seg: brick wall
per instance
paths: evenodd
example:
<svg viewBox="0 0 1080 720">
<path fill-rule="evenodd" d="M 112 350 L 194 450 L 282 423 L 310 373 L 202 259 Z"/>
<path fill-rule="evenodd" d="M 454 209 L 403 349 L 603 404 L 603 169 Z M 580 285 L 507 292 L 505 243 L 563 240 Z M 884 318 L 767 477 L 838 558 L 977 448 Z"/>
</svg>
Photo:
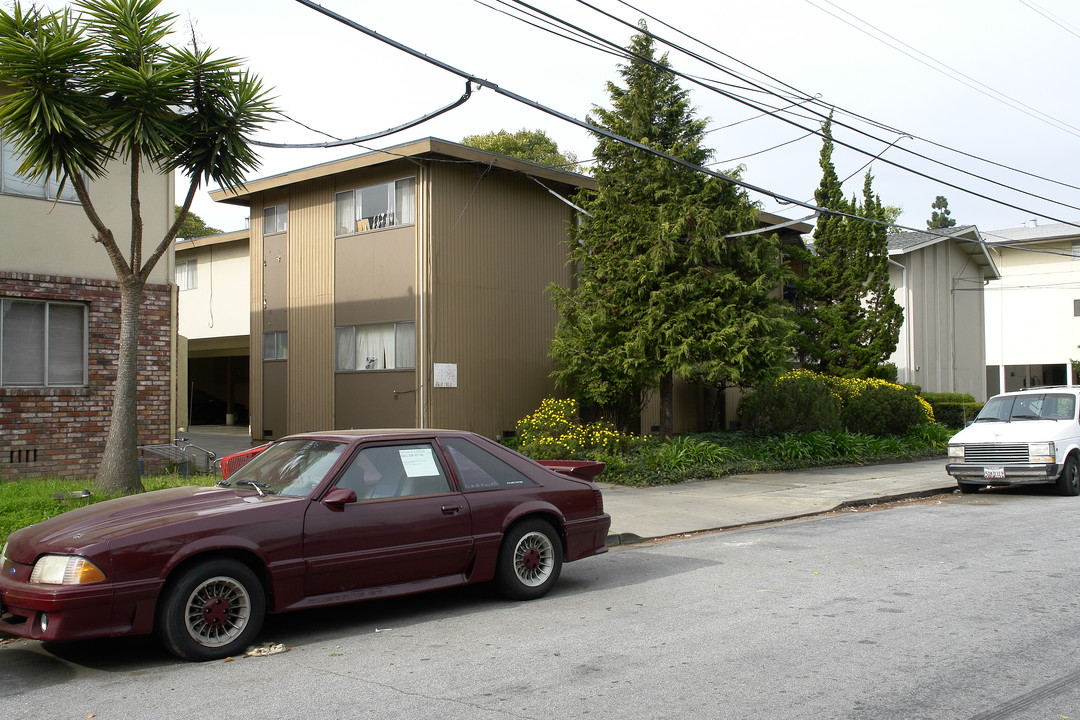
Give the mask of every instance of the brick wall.
<svg viewBox="0 0 1080 720">
<path fill-rule="evenodd" d="M 0 298 L 19 298 L 88 303 L 88 386 L 74 388 L 0 387 L 0 481 L 29 477 L 92 478 L 104 446 L 111 412 L 115 365 L 119 349 L 120 295 L 117 282 L 110 281 L 0 272 Z M 140 369 L 138 384 L 138 445 L 170 442 L 171 337 L 173 322 L 171 286 L 147 285 L 141 314 Z"/>
</svg>

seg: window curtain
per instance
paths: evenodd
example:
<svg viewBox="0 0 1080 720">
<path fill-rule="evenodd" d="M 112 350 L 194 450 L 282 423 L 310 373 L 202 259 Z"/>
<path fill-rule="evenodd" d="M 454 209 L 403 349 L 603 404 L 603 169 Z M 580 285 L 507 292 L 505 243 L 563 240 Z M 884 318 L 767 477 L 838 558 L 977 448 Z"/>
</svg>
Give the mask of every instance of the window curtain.
<svg viewBox="0 0 1080 720">
<path fill-rule="evenodd" d="M 397 219 L 397 224 L 410 224 L 415 223 L 415 206 L 416 202 L 415 187 L 415 178 L 408 178 L 395 182 L 395 203 Z"/>
<path fill-rule="evenodd" d="M 363 370 L 386 369 L 396 368 L 395 341 L 394 323 L 383 324 L 367 326 L 357 328 L 356 344 L 357 362 L 357 369 Z"/>
<path fill-rule="evenodd" d="M 396 323 L 395 332 L 397 363 L 397 367 L 402 368 L 415 368 L 416 344 L 416 339 L 415 322 Z"/>
<path fill-rule="evenodd" d="M 358 219 L 355 208 L 355 193 L 352 189 L 348 191 L 336 193 L 335 198 L 336 235 L 343 235 L 352 233 L 357 231 L 356 220 Z"/>
<path fill-rule="evenodd" d="M 335 367 L 337 371 L 349 371 L 358 369 L 357 360 L 356 327 L 335 327 Z"/>
</svg>

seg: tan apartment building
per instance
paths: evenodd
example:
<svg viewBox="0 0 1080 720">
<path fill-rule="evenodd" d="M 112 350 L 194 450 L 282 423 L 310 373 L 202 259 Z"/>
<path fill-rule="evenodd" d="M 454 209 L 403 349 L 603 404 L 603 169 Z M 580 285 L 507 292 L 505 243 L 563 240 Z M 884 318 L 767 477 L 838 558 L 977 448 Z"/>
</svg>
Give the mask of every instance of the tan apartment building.
<svg viewBox="0 0 1080 720">
<path fill-rule="evenodd" d="M 103 249 L 92 240 L 93 230 L 70 186 L 63 189 L 53 180 L 32 180 L 16 172 L 22 158 L 0 137 L 0 408 L 0 481 L 28 477 L 90 477 L 97 468 L 111 415 L 120 319 L 120 299 L 114 271 Z M 172 433 L 175 314 L 171 252 L 158 263 L 146 287 L 141 326 L 142 337 L 139 376 L 139 444 L 168 443 Z M 108 176 L 90 184 L 90 193 L 101 216 L 114 231 L 121 246 L 126 246 L 130 225 L 129 174 L 122 163 L 115 162 Z M 153 248 L 165 234 L 173 218 L 173 177 L 152 174 L 147 168 L 142 177 L 142 208 L 147 248 Z"/>
<path fill-rule="evenodd" d="M 427 139 L 254 181 L 238 192 L 214 191 L 213 199 L 250 207 L 251 309 L 250 415 L 253 439 L 276 438 L 293 432 L 362 427 L 444 427 L 470 430 L 494 437 L 514 428 L 516 421 L 555 392 L 549 348 L 558 314 L 545 290 L 551 282 L 569 286 L 574 277 L 564 247 L 577 211 L 564 198 L 578 188 L 593 186 L 591 178 L 436 139 Z"/>
</svg>

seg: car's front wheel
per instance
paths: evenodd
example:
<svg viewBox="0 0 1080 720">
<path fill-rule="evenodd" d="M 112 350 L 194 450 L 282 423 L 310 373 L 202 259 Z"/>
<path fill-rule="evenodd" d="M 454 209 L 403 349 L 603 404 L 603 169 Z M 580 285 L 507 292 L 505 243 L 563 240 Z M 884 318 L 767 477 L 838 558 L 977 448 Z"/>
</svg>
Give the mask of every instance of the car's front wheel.
<svg viewBox="0 0 1080 720">
<path fill-rule="evenodd" d="M 1080 495 L 1080 467 L 1075 456 L 1070 455 L 1066 460 L 1061 474 L 1057 481 L 1057 487 L 1059 494 L 1066 496 L 1075 496 Z"/>
<path fill-rule="evenodd" d="M 198 661 L 218 659 L 241 653 L 253 641 L 261 628 L 265 612 L 265 594 L 262 584 L 252 570 L 238 561 L 227 559 L 215 559 L 201 562 L 186 569 L 167 583 L 158 607 L 157 626 L 158 636 L 169 651 L 181 658 Z"/>
<path fill-rule="evenodd" d="M 512 599 L 529 600 L 541 597 L 551 589 L 560 575 L 563 559 L 562 543 L 558 534 L 550 524 L 542 520 L 533 519 L 524 521 L 512 527 L 504 538 L 500 551 L 496 572 L 496 585 L 502 594 Z"/>
</svg>

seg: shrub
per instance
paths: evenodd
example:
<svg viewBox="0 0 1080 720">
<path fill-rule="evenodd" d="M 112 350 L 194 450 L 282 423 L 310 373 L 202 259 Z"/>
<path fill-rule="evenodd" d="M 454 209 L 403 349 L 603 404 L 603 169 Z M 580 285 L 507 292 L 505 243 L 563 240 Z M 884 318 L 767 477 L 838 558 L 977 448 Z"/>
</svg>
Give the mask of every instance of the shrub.
<svg viewBox="0 0 1080 720">
<path fill-rule="evenodd" d="M 540 407 L 533 413 L 519 420 L 517 424 L 517 450 L 534 459 L 594 459 L 598 453 L 613 453 L 630 447 L 642 440 L 633 436 L 621 434 L 608 423 L 601 421 L 584 424 L 579 419 L 577 402 L 572 399 L 557 399 L 549 398 L 542 401 Z"/>
<path fill-rule="evenodd" d="M 913 427 L 923 423 L 927 420 L 926 413 L 929 406 L 908 390 L 893 384 L 881 382 L 871 382 L 851 395 L 845 405 L 843 415 L 846 427 L 850 430 L 877 436 L 903 434 Z"/>
<path fill-rule="evenodd" d="M 748 429 L 769 434 L 837 429 L 841 428 L 841 401 L 822 380 L 820 376 L 806 371 L 796 370 L 758 386 L 745 396 L 739 404 L 738 411 Z"/>
<path fill-rule="evenodd" d="M 974 419 L 985 404 L 976 402 L 940 402 L 933 405 L 937 421 L 948 427 L 957 429 L 965 427 L 968 422 Z"/>
</svg>

